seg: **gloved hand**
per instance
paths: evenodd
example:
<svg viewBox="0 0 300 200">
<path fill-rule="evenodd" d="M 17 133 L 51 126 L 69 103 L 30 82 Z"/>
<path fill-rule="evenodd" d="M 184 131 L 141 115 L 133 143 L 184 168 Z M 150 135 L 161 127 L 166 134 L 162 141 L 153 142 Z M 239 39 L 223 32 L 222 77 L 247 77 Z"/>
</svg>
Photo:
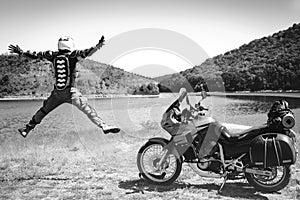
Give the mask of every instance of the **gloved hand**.
<svg viewBox="0 0 300 200">
<path fill-rule="evenodd" d="M 8 49 L 10 52 L 11 53 L 16 53 L 20 55 L 24 52 L 23 51 L 18 45 L 14 46 L 15 45 L 9 45 Z"/>
<path fill-rule="evenodd" d="M 105 40 L 103 34 L 97 45 L 96 46 L 98 49 L 102 47 L 104 44 Z"/>
</svg>

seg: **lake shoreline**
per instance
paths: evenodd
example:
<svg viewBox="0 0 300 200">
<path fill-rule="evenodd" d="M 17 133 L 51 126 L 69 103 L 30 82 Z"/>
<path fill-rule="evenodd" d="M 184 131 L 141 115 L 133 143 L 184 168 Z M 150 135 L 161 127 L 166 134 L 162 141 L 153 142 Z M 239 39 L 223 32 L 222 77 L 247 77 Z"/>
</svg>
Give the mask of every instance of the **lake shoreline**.
<svg viewBox="0 0 300 200">
<path fill-rule="evenodd" d="M 290 98 L 300 98 L 300 92 L 209 92 L 209 95 L 212 96 L 230 97 L 238 96 L 242 97 L 243 96 L 252 96 L 269 97 L 273 97 Z"/>
<path fill-rule="evenodd" d="M 104 99 L 111 99 L 128 98 L 157 98 L 160 96 L 158 95 L 109 95 L 105 96 L 95 95 L 83 95 L 87 98 L 91 100 Z M 1 98 L 0 97 L 0 102 L 3 101 L 37 101 L 46 100 L 50 95 L 48 96 L 39 97 L 31 96 L 9 96 Z"/>
<path fill-rule="evenodd" d="M 296 91 L 298 92 L 208 92 L 208 96 L 230 97 L 247 97 L 251 96 L 270 97 L 292 98 L 300 98 L 300 92 Z M 111 94 L 109 95 L 83 95 L 86 97 L 91 100 L 106 99 L 110 99 L 129 98 L 160 98 L 161 96 L 160 94 L 156 95 L 140 95 L 118 94 Z M 39 101 L 47 99 L 49 96 L 36 97 L 34 96 L 6 96 L 8 97 L 4 97 L 0 98 L 0 102 L 3 101 Z M 192 92 L 188 94 L 191 96 L 198 96 L 201 94 L 199 93 L 192 93 Z M 168 94 L 166 93 L 160 93 L 163 94 Z"/>
</svg>

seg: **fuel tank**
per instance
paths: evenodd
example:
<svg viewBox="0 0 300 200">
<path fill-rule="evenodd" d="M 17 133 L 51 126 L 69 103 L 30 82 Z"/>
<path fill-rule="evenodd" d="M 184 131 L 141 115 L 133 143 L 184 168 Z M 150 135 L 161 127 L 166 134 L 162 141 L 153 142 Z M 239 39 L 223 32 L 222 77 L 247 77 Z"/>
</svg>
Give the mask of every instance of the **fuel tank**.
<svg viewBox="0 0 300 200">
<path fill-rule="evenodd" d="M 206 126 L 207 124 L 207 126 L 212 123 L 216 122 L 216 120 L 211 117 L 205 116 L 198 116 L 198 118 L 194 120 L 193 121 L 196 127 L 196 128 Z"/>
</svg>

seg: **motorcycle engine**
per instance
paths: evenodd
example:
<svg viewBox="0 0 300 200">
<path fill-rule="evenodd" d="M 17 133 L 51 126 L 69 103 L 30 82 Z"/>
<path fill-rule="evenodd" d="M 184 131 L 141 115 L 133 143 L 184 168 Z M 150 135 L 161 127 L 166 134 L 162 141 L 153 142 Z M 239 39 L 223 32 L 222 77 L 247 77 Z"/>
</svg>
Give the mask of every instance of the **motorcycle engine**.
<svg viewBox="0 0 300 200">
<path fill-rule="evenodd" d="M 210 161 L 197 163 L 197 167 L 202 170 L 205 171 L 211 171 L 216 173 L 220 173 L 222 168 L 222 166 L 221 162 L 217 160 L 212 160 L 214 161 Z"/>
</svg>

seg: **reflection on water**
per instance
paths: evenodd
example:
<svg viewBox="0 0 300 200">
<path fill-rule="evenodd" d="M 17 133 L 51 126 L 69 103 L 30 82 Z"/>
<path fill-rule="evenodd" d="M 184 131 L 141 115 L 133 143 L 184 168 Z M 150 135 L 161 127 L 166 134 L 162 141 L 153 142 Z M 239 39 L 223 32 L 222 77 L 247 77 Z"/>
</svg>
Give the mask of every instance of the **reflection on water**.
<svg viewBox="0 0 300 200">
<path fill-rule="evenodd" d="M 252 101 L 249 101 L 245 102 L 236 102 L 228 104 L 226 108 L 229 114 L 230 113 L 232 115 L 247 114 L 251 114 L 264 113 L 268 112 L 269 108 L 270 108 L 271 104 L 267 102 Z"/>
<path fill-rule="evenodd" d="M 281 97 L 261 96 L 233 96 L 227 95 L 227 98 L 231 100 L 229 102 L 226 106 L 226 109 L 228 113 L 228 114 L 233 115 L 252 114 L 263 113 L 267 113 L 271 107 L 274 102 L 278 100 L 286 100 L 289 104 L 290 109 L 295 109 L 300 107 L 300 103 L 299 98 L 285 97 L 286 98 Z"/>
<path fill-rule="evenodd" d="M 176 98 L 178 94 L 161 94 L 159 98 L 130 98 L 108 99 L 89 100 L 89 103 L 97 110 L 99 114 L 106 122 L 119 125 L 122 128 L 128 131 L 137 130 L 142 128 L 148 124 L 159 126 L 160 121 L 163 113 L 166 109 Z M 283 98 L 273 97 L 245 96 L 230 96 L 224 97 L 210 96 L 201 103 L 209 109 L 207 115 L 211 116 L 222 122 L 230 122 L 234 124 L 239 116 L 245 116 L 261 114 L 262 112 L 265 117 L 273 102 Z M 1 128 L 17 127 L 31 119 L 32 115 L 42 106 L 42 101 L 8 101 L 6 102 L 0 102 L 0 134 L 1 132 Z M 89 121 L 85 115 L 73 106 L 67 104 L 57 108 L 48 115 L 43 121 L 41 128 L 49 124 L 49 128 L 64 129 L 74 125 L 65 122 L 73 121 L 76 126 L 83 126 L 91 128 L 96 128 Z M 284 98 L 289 102 L 291 109 L 299 108 L 300 104 L 299 99 L 291 98 Z M 190 95 L 190 100 L 192 104 L 198 102 L 200 96 L 194 96 Z M 248 120 L 246 120 L 240 123 L 248 123 Z M 64 124 L 63 128 L 60 124 Z"/>
<path fill-rule="evenodd" d="M 150 120 L 155 121 L 160 121 L 162 115 L 165 110 L 176 98 L 178 94 L 161 94 L 159 98 L 130 98 L 108 99 L 89 100 L 89 102 L 99 113 L 105 119 L 111 121 L 126 121 L 126 118 L 132 119 L 139 120 L 145 119 L 144 121 Z M 267 113 L 274 101 L 284 98 L 280 97 L 272 97 L 250 96 L 231 96 L 227 95 L 227 97 L 210 96 L 202 102 L 203 106 L 209 108 L 209 114 L 219 119 L 222 116 L 251 115 L 262 113 Z M 20 118 L 22 122 L 27 122 L 31 117 L 42 105 L 42 101 L 2 101 L 0 104 L 0 120 L 4 123 L 3 121 L 10 121 L 9 118 Z M 49 117 L 56 117 L 60 118 L 59 115 L 65 116 L 76 115 L 84 115 L 74 107 L 70 105 L 63 105 L 52 112 Z M 289 104 L 291 109 L 300 108 L 300 101 L 296 98 L 286 97 L 285 99 Z M 199 101 L 199 96 L 190 96 L 190 102 L 193 104 Z"/>
</svg>

